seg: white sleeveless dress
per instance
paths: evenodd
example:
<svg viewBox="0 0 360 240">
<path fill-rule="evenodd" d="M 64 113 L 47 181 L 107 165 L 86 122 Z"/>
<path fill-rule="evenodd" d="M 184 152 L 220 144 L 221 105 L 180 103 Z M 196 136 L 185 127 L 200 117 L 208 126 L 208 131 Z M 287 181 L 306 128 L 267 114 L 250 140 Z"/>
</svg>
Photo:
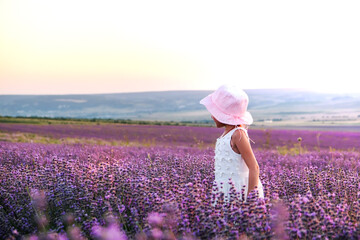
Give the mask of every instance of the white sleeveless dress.
<svg viewBox="0 0 360 240">
<path fill-rule="evenodd" d="M 249 174 L 249 170 L 244 160 L 241 155 L 233 151 L 230 141 L 232 135 L 236 129 L 243 129 L 248 137 L 247 129 L 240 127 L 236 127 L 223 136 L 218 138 L 216 142 L 215 151 L 215 180 L 214 189 L 216 185 L 219 191 L 224 192 L 224 200 L 226 201 L 230 200 L 230 190 L 229 177 L 234 184 L 236 190 L 239 194 L 240 198 L 246 202 L 247 198 L 248 188 Z M 263 186 L 259 178 L 259 182 L 257 190 L 259 194 L 258 197 L 260 198 L 264 198 Z M 244 188 L 244 196 L 241 195 L 241 189 Z M 215 199 L 215 203 L 212 205 L 215 206 L 218 199 Z M 213 188 L 213 194 L 215 191 Z M 223 183 L 221 188 L 221 183 Z"/>
</svg>

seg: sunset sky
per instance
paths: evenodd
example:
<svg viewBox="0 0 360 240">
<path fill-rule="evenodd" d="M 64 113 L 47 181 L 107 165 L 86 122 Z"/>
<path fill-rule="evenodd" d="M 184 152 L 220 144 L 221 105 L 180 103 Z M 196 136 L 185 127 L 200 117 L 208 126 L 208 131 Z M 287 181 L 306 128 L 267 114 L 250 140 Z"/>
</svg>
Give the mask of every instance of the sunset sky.
<svg viewBox="0 0 360 240">
<path fill-rule="evenodd" d="M 262 88 L 303 88 L 326 92 L 360 92 L 354 85 L 360 81 L 360 1 L 324 1 L 310 0 L 294 1 L 290 0 L 242 1 L 168 1 L 144 1 L 38 0 L 0 0 L 0 94 L 69 94 L 180 90 L 212 90 L 225 83 L 237 83 L 245 89 Z"/>
</svg>

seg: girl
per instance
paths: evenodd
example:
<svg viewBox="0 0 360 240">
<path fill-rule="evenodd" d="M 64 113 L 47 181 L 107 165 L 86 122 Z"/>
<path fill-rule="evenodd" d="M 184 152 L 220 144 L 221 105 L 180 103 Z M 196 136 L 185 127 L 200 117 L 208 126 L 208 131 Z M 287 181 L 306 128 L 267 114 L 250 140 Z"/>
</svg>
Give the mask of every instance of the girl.
<svg viewBox="0 0 360 240">
<path fill-rule="evenodd" d="M 236 86 L 226 85 L 222 85 L 218 89 L 201 100 L 200 103 L 204 105 L 211 114 L 213 119 L 216 124 L 217 128 L 225 127 L 224 133 L 217 139 L 215 149 L 215 184 L 224 195 L 226 201 L 230 200 L 230 185 L 229 180 L 231 179 L 234 184 L 236 191 L 240 193 L 241 199 L 246 202 L 248 194 L 257 187 L 258 197 L 264 198 L 263 187 L 259 177 L 259 166 L 253 152 L 249 141 L 250 139 L 247 132 L 248 127 L 253 121 L 251 114 L 247 111 L 248 101 L 248 96 L 244 91 Z M 244 188 L 244 196 L 241 195 L 242 188 Z"/>
</svg>

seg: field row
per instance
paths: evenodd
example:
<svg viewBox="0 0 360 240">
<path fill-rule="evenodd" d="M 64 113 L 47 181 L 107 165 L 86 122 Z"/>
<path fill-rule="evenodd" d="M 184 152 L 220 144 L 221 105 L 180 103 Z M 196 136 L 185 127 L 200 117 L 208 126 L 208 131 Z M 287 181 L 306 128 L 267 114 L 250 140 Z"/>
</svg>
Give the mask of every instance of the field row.
<svg viewBox="0 0 360 240">
<path fill-rule="evenodd" d="M 69 142 L 80 142 L 75 139 L 82 139 L 83 142 L 88 143 L 91 141 L 97 144 L 119 145 L 126 146 L 134 144 L 146 146 L 154 146 L 158 145 L 196 147 L 202 148 L 213 147 L 217 138 L 222 134 L 223 130 L 212 127 L 169 126 L 147 125 L 129 125 L 117 124 L 95 125 L 77 125 L 65 124 L 52 125 L 8 124 L 0 123 L 0 133 L 3 133 L 2 141 L 16 139 L 12 135 L 9 139 L 5 134 L 24 133 L 32 133 L 46 138 L 53 142 L 58 143 L 57 139 L 62 139 Z M 344 132 L 322 131 L 290 130 L 280 130 L 272 129 L 262 130 L 249 128 L 249 136 L 255 141 L 252 148 L 265 149 L 275 149 L 278 147 L 284 147 L 278 151 L 292 149 L 296 152 L 300 146 L 304 151 L 309 150 L 332 149 L 354 151 L 360 150 L 360 132 Z M 23 141 L 26 141 L 27 137 L 31 142 L 31 135 L 27 135 Z M 301 137 L 301 143 L 297 140 Z"/>
</svg>

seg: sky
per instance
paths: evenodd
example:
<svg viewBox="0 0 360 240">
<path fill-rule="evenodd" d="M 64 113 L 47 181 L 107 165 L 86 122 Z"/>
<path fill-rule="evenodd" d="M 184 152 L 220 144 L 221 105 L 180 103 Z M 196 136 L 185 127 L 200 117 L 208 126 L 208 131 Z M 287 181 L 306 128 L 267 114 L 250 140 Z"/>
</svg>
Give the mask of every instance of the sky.
<svg viewBox="0 0 360 240">
<path fill-rule="evenodd" d="M 48 0 L 0 0 L 0 94 L 79 94 L 179 90 L 213 90 L 223 84 L 239 84 L 243 89 L 288 88 L 298 88 L 326 92 L 360 92 L 356 85 L 360 78 L 360 1 L 306 0 L 299 1 L 285 0 L 232 1 L 190 0 L 175 1 L 163 0 L 139 1 Z"/>
</svg>

